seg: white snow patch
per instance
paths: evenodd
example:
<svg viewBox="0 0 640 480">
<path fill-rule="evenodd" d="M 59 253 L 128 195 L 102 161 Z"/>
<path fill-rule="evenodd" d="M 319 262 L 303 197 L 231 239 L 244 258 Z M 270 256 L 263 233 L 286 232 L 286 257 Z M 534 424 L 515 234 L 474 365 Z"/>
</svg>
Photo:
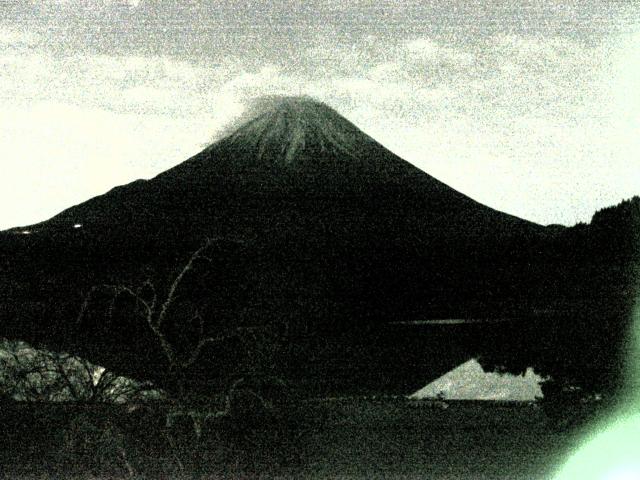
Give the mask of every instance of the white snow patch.
<svg viewBox="0 0 640 480">
<path fill-rule="evenodd" d="M 534 373 L 533 368 L 528 368 L 523 375 L 506 374 L 494 372 L 485 372 L 477 360 L 472 359 L 457 367 L 408 397 L 414 399 L 472 400 L 517 401 L 534 401 L 543 397 L 540 383 L 545 379 Z"/>
<path fill-rule="evenodd" d="M 92 377 L 92 382 L 94 386 L 97 386 L 102 376 L 106 370 L 104 367 L 99 366 L 98 365 L 93 372 Z"/>
</svg>

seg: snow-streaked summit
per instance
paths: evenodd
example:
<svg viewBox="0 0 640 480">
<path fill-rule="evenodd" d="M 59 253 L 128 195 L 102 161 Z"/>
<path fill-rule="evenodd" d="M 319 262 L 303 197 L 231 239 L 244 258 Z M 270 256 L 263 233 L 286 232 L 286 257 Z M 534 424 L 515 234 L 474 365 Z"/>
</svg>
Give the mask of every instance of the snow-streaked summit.
<svg viewBox="0 0 640 480">
<path fill-rule="evenodd" d="M 233 145 L 244 150 L 254 151 L 258 159 L 263 159 L 267 156 L 290 165 L 298 155 L 306 149 L 312 150 L 316 153 L 340 154 L 350 156 L 357 156 L 361 142 L 369 142 L 373 140 L 329 106 L 310 97 L 277 97 L 270 99 L 266 108 L 227 138 Z"/>
</svg>

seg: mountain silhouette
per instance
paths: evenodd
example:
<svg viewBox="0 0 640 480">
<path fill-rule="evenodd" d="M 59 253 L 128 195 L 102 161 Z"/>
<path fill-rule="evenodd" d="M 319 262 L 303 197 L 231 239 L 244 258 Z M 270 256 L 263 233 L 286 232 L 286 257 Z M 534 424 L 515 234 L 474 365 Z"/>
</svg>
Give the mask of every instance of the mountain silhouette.
<svg viewBox="0 0 640 480">
<path fill-rule="evenodd" d="M 444 318 L 530 318 L 538 311 L 570 311 L 572 283 L 559 272 L 572 262 L 565 251 L 576 236 L 571 229 L 541 226 L 489 208 L 460 193 L 390 152 L 330 107 L 307 97 L 282 97 L 231 133 L 186 161 L 149 180 L 138 180 L 68 209 L 42 223 L 1 233 L 4 296 L 1 334 L 83 353 L 125 374 L 161 380 L 162 358 L 144 322 L 131 318 L 136 305 L 118 304 L 121 315 L 99 316 L 78 326 L 75 318 L 91 286 L 107 284 L 138 285 L 151 281 L 158 291 L 167 291 L 179 270 L 206 239 L 216 239 L 204 265 L 182 289 L 168 330 L 176 338 L 193 329 L 191 312 L 196 304 L 206 332 L 212 335 L 232 327 L 279 332 L 279 347 L 270 349 L 269 362 L 279 375 L 303 379 L 319 391 L 365 388 L 408 392 L 450 368 L 452 363 L 469 355 L 469 334 L 404 332 L 387 326 L 392 322 Z M 223 376 L 245 346 L 232 342 L 225 347 L 211 349 L 192 375 L 198 384 Z M 441 343 L 429 358 L 424 354 L 434 337 Z M 508 334 L 497 332 L 513 347 L 516 328 Z"/>
<path fill-rule="evenodd" d="M 131 216 L 147 218 L 160 214 L 158 205 L 171 210 L 182 208 L 181 214 L 166 220 L 181 223 L 177 217 L 200 219 L 203 207 L 217 202 L 230 205 L 237 196 L 244 200 L 278 195 L 296 204 L 305 203 L 302 198 L 337 196 L 344 202 L 356 197 L 389 195 L 381 204 L 397 201 L 399 197 L 415 197 L 425 209 L 420 215 L 433 215 L 446 212 L 452 222 L 459 220 L 455 215 L 466 214 L 484 217 L 497 228 L 514 227 L 543 231 L 534 224 L 492 210 L 473 201 L 390 152 L 327 105 L 305 97 L 284 97 L 273 103 L 272 107 L 194 157 L 148 181 L 137 181 L 65 211 L 40 225 L 28 227 L 32 230 L 64 228 L 78 224 L 86 225 L 93 222 L 105 222 L 111 225 L 126 220 Z M 476 228 L 486 229 L 485 221 L 467 225 L 472 234 Z M 191 199 L 199 205 L 185 205 Z"/>
</svg>

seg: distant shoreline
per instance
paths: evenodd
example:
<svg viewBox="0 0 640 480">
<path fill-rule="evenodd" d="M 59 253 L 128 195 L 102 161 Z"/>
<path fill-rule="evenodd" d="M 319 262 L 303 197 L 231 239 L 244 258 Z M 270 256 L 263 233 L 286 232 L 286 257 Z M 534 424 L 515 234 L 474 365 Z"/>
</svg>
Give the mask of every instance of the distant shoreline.
<svg viewBox="0 0 640 480">
<path fill-rule="evenodd" d="M 403 321 L 389 322 L 388 325 L 412 326 L 431 325 L 449 325 L 472 324 L 495 323 L 513 322 L 519 320 L 516 318 L 503 318 L 481 319 L 469 319 L 453 318 L 451 319 L 439 319 L 423 320 Z"/>
</svg>

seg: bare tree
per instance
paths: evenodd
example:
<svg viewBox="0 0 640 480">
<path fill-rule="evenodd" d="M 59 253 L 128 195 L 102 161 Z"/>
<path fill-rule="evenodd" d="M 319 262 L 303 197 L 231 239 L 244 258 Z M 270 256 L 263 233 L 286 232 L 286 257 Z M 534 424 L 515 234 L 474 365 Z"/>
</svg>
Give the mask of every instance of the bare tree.
<svg viewBox="0 0 640 480">
<path fill-rule="evenodd" d="M 34 348 L 25 342 L 3 340 L 0 344 L 0 390 L 7 396 L 16 400 L 29 401 L 73 401 L 119 403 L 151 396 L 159 397 L 161 393 L 149 382 L 140 382 L 116 375 L 84 359 L 65 353 L 58 353 Z"/>
<path fill-rule="evenodd" d="M 135 288 L 120 284 L 105 284 L 92 287 L 85 297 L 77 319 L 77 326 L 81 325 L 91 305 L 95 294 L 106 293 L 111 297 L 109 312 L 111 316 L 116 300 L 123 295 L 134 299 L 136 313 L 141 317 L 158 344 L 167 362 L 168 374 L 174 385 L 180 398 L 184 396 L 184 386 L 186 371 L 200 359 L 203 351 L 207 346 L 219 344 L 238 335 L 243 331 L 249 331 L 253 328 L 237 326 L 217 335 L 205 334 L 205 321 L 199 308 L 195 308 L 190 318 L 183 318 L 183 325 L 195 326 L 196 334 L 188 348 L 178 344 L 168 331 L 167 326 L 172 308 L 176 302 L 177 294 L 187 275 L 193 272 L 198 262 L 213 262 L 206 252 L 220 239 L 207 239 L 202 246 L 195 251 L 169 284 L 166 295 L 161 299 L 154 282 L 147 278 L 141 285 Z M 172 326 L 176 325 L 174 318 Z"/>
<path fill-rule="evenodd" d="M 286 345 L 287 324 L 246 325 L 242 318 L 219 327 L 204 322 L 214 320 L 205 313 L 213 310 L 197 303 L 200 294 L 190 291 L 189 295 L 181 295 L 192 280 L 204 280 L 201 276 L 192 277 L 203 263 L 211 265 L 210 249 L 218 240 L 207 239 L 189 258 L 167 285 L 166 294 L 162 295 L 156 284 L 148 278 L 136 288 L 120 284 L 105 284 L 94 287 L 86 295 L 77 319 L 78 326 L 82 324 L 92 305 L 94 295 L 102 295 L 101 300 L 106 301 L 107 315 L 113 315 L 119 297 L 133 302 L 136 316 L 141 320 L 157 344 L 166 361 L 168 379 L 172 384 L 174 397 L 168 401 L 169 408 L 165 413 L 165 435 L 182 470 L 184 461 L 199 462 L 199 443 L 205 430 L 216 437 L 222 432 L 237 432 L 230 435 L 241 443 L 259 430 L 257 426 L 284 420 L 291 398 L 286 383 L 276 375 L 278 353 Z M 207 399 L 205 403 L 190 401 L 185 386 L 190 368 L 200 362 L 207 347 L 219 345 L 233 338 L 242 353 L 238 362 L 225 373 L 230 387 Z M 128 412 L 144 411 L 147 406 L 132 404 Z M 201 299 L 208 298 L 209 284 L 205 284 L 205 295 Z"/>
</svg>

